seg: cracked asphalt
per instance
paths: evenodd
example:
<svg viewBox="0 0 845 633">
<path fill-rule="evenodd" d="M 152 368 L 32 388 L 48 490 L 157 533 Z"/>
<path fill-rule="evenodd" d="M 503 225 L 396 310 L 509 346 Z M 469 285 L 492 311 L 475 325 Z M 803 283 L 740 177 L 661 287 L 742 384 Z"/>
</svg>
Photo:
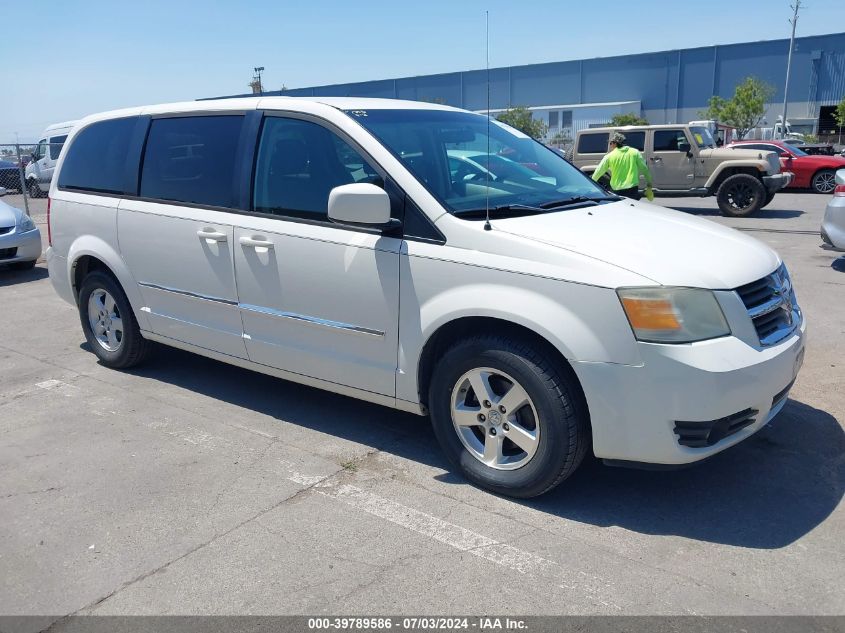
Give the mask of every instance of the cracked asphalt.
<svg viewBox="0 0 845 633">
<path fill-rule="evenodd" d="M 845 611 L 842 496 L 845 489 L 845 394 L 845 260 L 820 248 L 818 230 L 826 198 L 810 194 L 780 194 L 761 217 L 738 220 L 719 217 L 712 200 L 660 201 L 747 231 L 776 248 L 788 264 L 810 326 L 805 365 L 783 413 L 758 435 L 702 465 L 677 472 L 632 471 L 606 467 L 592 459 L 555 492 L 527 503 L 500 498 L 475 489 L 449 470 L 426 419 L 296 385 L 163 347 L 142 367 L 124 373 L 100 367 L 85 346 L 76 311 L 55 296 L 42 263 L 30 272 L 0 272 L 0 615 L 41 615 L 45 626 L 72 614 L 841 614 Z M 33 217 L 44 227 L 44 200 L 33 201 Z"/>
</svg>

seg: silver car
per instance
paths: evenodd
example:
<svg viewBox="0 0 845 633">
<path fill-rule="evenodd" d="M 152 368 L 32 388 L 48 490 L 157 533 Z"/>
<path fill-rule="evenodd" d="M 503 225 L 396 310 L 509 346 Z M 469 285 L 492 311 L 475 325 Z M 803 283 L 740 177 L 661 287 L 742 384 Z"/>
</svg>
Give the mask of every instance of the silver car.
<svg viewBox="0 0 845 633">
<path fill-rule="evenodd" d="M 823 240 L 826 244 L 835 249 L 845 251 L 845 169 L 841 169 L 836 172 L 835 183 L 836 185 L 833 196 L 827 205 L 820 233 Z"/>
<path fill-rule="evenodd" d="M 23 211 L 0 201 L 0 266 L 9 265 L 15 268 L 24 269 L 33 268 L 42 251 L 40 231 L 30 217 Z"/>
</svg>

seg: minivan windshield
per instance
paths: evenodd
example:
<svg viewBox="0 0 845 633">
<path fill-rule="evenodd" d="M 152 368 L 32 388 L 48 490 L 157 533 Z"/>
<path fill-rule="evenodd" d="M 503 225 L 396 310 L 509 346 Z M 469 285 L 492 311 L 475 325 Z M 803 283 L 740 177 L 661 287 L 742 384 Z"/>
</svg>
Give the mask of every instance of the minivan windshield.
<svg viewBox="0 0 845 633">
<path fill-rule="evenodd" d="M 473 212 L 485 209 L 488 202 L 491 210 L 525 213 L 543 213 L 564 208 L 569 203 L 615 201 L 617 197 L 608 193 L 559 155 L 528 136 L 500 122 L 483 115 L 457 111 L 398 109 L 371 109 L 367 110 L 348 110 L 348 114 L 381 141 L 452 214 L 470 216 Z"/>
</svg>

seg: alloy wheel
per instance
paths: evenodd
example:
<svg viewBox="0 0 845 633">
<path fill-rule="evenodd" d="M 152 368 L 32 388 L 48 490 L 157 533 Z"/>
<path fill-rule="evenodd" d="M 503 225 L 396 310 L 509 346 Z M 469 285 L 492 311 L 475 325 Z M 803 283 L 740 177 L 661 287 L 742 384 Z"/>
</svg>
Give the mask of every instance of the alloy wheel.
<svg viewBox="0 0 845 633">
<path fill-rule="evenodd" d="M 836 186 L 835 181 L 835 176 L 834 172 L 827 172 L 827 171 L 818 174 L 814 179 L 814 187 L 817 192 L 825 194 L 833 192 Z"/>
<path fill-rule="evenodd" d="M 536 407 L 526 391 L 514 378 L 499 370 L 487 367 L 471 369 L 459 378 L 453 389 L 451 407 L 452 422 L 460 440 L 469 453 L 484 464 L 496 470 L 514 470 L 528 463 L 536 453 L 540 437 L 540 425 Z"/>
<path fill-rule="evenodd" d="M 101 288 L 93 291 L 90 295 L 88 301 L 88 318 L 90 327 L 98 344 L 107 351 L 114 352 L 118 350 L 123 340 L 124 328 L 120 312 L 111 294 Z"/>
</svg>

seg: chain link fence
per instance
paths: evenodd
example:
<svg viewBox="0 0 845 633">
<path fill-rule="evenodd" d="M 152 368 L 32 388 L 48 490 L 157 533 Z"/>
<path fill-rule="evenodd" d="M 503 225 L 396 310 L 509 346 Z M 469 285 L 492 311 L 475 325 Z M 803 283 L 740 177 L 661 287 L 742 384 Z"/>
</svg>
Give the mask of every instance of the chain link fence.
<svg viewBox="0 0 845 633">
<path fill-rule="evenodd" d="M 46 198 L 58 158 L 64 142 L 57 143 L 41 142 L 39 143 L 0 143 L 0 195 L 7 198 L 6 202 L 24 209 L 27 215 L 33 216 L 33 199 Z"/>
</svg>

